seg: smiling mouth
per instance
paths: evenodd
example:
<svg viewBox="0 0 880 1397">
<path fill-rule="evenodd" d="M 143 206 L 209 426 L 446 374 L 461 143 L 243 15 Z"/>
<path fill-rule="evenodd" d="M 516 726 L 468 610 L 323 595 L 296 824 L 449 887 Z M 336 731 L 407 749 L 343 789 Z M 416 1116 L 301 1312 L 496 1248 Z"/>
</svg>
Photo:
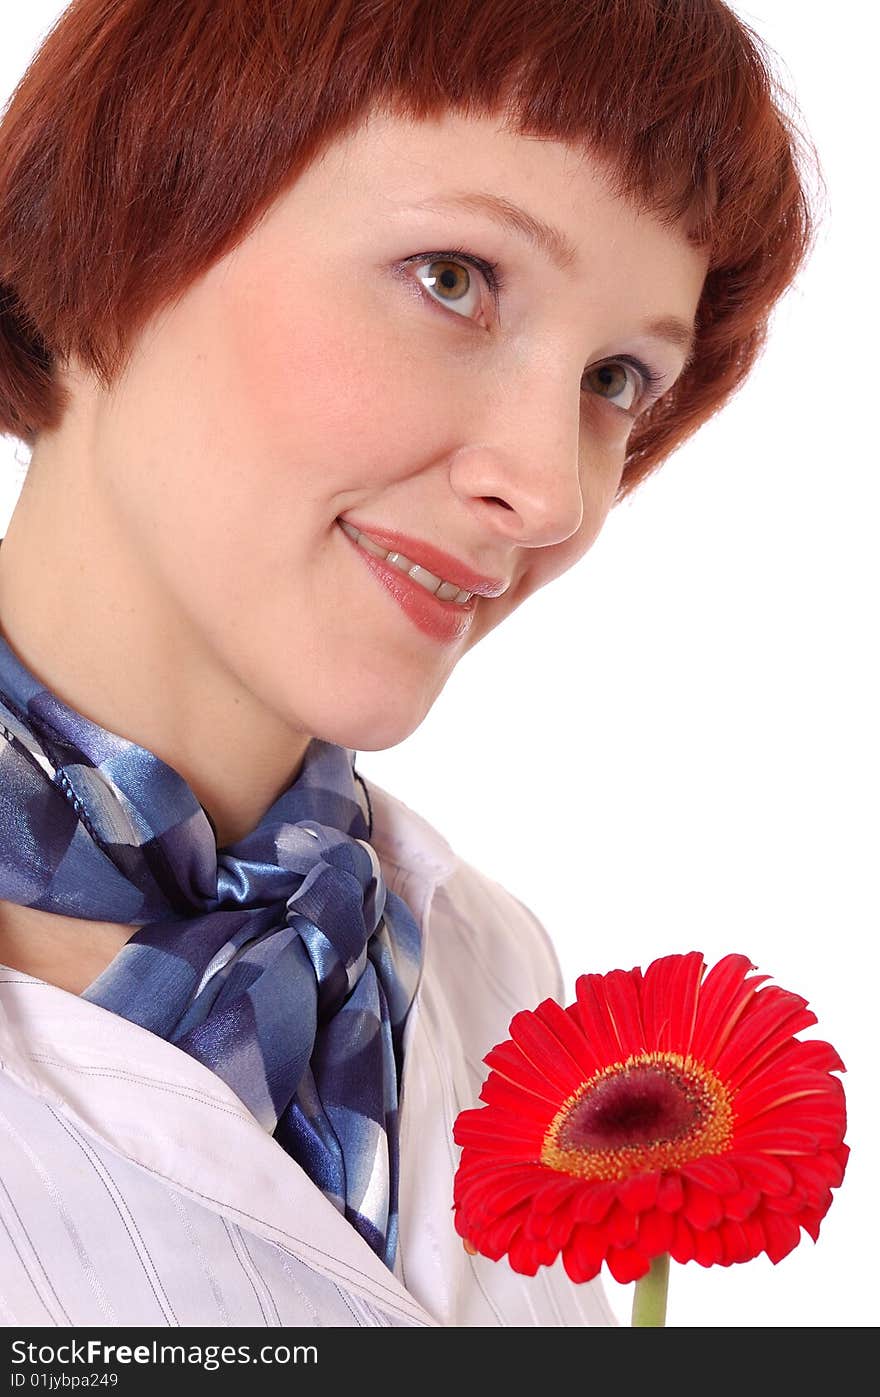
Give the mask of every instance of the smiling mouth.
<svg viewBox="0 0 880 1397">
<path fill-rule="evenodd" d="M 469 602 L 474 593 L 458 588 L 457 584 L 448 581 L 434 574 L 396 550 L 384 548 L 345 520 L 338 519 L 339 525 L 358 547 L 392 566 L 439 600 L 462 606 Z"/>
</svg>

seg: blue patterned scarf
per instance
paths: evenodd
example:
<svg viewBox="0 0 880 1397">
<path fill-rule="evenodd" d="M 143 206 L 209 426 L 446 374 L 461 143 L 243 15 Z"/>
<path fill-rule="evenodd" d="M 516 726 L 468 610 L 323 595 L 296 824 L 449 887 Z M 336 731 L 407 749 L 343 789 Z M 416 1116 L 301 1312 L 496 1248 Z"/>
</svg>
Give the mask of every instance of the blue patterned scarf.
<svg viewBox="0 0 880 1397">
<path fill-rule="evenodd" d="M 252 832 L 220 851 L 210 818 L 182 776 L 151 752 L 101 727 L 64 704 L 31 675 L 0 635 L 0 898 L 54 913 L 139 927 L 82 997 L 172 1042 L 218 1074 L 391 1268 L 398 1235 L 398 1105 L 403 1029 L 421 971 L 421 932 L 407 904 L 386 886 L 357 795 L 354 751 L 313 738 L 296 780 L 267 811 Z"/>
</svg>

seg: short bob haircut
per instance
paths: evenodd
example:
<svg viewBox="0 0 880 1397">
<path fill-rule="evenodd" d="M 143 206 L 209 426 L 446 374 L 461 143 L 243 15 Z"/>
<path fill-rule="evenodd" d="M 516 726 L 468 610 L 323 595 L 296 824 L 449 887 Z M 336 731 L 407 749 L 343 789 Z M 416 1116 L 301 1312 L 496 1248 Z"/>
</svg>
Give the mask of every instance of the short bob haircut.
<svg viewBox="0 0 880 1397">
<path fill-rule="evenodd" d="M 808 164 L 824 188 L 816 152 L 785 109 L 794 110 L 757 35 L 720 0 L 267 0 L 73 0 L 50 30 L 11 97 L 0 124 L 0 431 L 33 446 L 40 431 L 57 429 L 71 398 L 53 370 L 74 353 L 107 390 L 124 367 L 136 332 L 238 243 L 327 145 L 359 125 L 374 110 L 419 119 L 454 112 L 502 117 L 513 132 L 565 142 L 607 164 L 615 192 L 670 224 L 684 219 L 689 238 L 710 248 L 709 272 L 698 309 L 695 352 L 677 383 L 633 426 L 617 503 L 728 400 L 746 378 L 765 342 L 770 313 L 811 250 L 817 225 L 804 179 Z"/>
</svg>

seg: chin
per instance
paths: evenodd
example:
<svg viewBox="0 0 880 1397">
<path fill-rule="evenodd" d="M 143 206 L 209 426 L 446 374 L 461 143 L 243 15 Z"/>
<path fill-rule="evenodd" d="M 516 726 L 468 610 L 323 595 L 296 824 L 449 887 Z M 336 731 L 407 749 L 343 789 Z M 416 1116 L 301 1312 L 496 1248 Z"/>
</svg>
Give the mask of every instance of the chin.
<svg viewBox="0 0 880 1397">
<path fill-rule="evenodd" d="M 402 695 L 393 703 L 386 692 L 371 702 L 363 693 L 357 706 L 340 702 L 335 711 L 329 712 L 326 706 L 315 719 L 315 724 L 309 729 L 317 738 L 357 751 L 380 751 L 395 747 L 412 734 L 424 720 L 431 708 L 433 699 L 428 703 L 404 702 Z"/>
</svg>

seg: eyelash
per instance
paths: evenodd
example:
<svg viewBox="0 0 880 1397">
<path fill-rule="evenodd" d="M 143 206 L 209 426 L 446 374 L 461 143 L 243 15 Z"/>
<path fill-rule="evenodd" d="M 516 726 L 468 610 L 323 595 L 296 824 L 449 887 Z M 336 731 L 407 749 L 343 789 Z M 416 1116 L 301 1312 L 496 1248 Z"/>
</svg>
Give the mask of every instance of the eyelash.
<svg viewBox="0 0 880 1397">
<path fill-rule="evenodd" d="M 462 248 L 449 250 L 423 253 L 404 259 L 407 265 L 443 260 L 460 261 L 474 268 L 482 274 L 490 290 L 497 310 L 501 296 L 506 287 L 506 278 L 499 263 L 488 261 Z M 647 407 L 659 396 L 665 381 L 665 376 L 652 370 L 649 365 L 634 356 L 623 355 L 586 368 L 584 373 L 607 364 L 622 363 L 634 369 L 642 380 L 644 388 L 639 401 Z M 432 304 L 442 307 L 442 303 L 437 301 L 422 288 L 423 293 Z M 631 416 L 637 415 L 629 409 L 617 409 Z M 618 406 L 608 399 L 611 406 Z"/>
</svg>

